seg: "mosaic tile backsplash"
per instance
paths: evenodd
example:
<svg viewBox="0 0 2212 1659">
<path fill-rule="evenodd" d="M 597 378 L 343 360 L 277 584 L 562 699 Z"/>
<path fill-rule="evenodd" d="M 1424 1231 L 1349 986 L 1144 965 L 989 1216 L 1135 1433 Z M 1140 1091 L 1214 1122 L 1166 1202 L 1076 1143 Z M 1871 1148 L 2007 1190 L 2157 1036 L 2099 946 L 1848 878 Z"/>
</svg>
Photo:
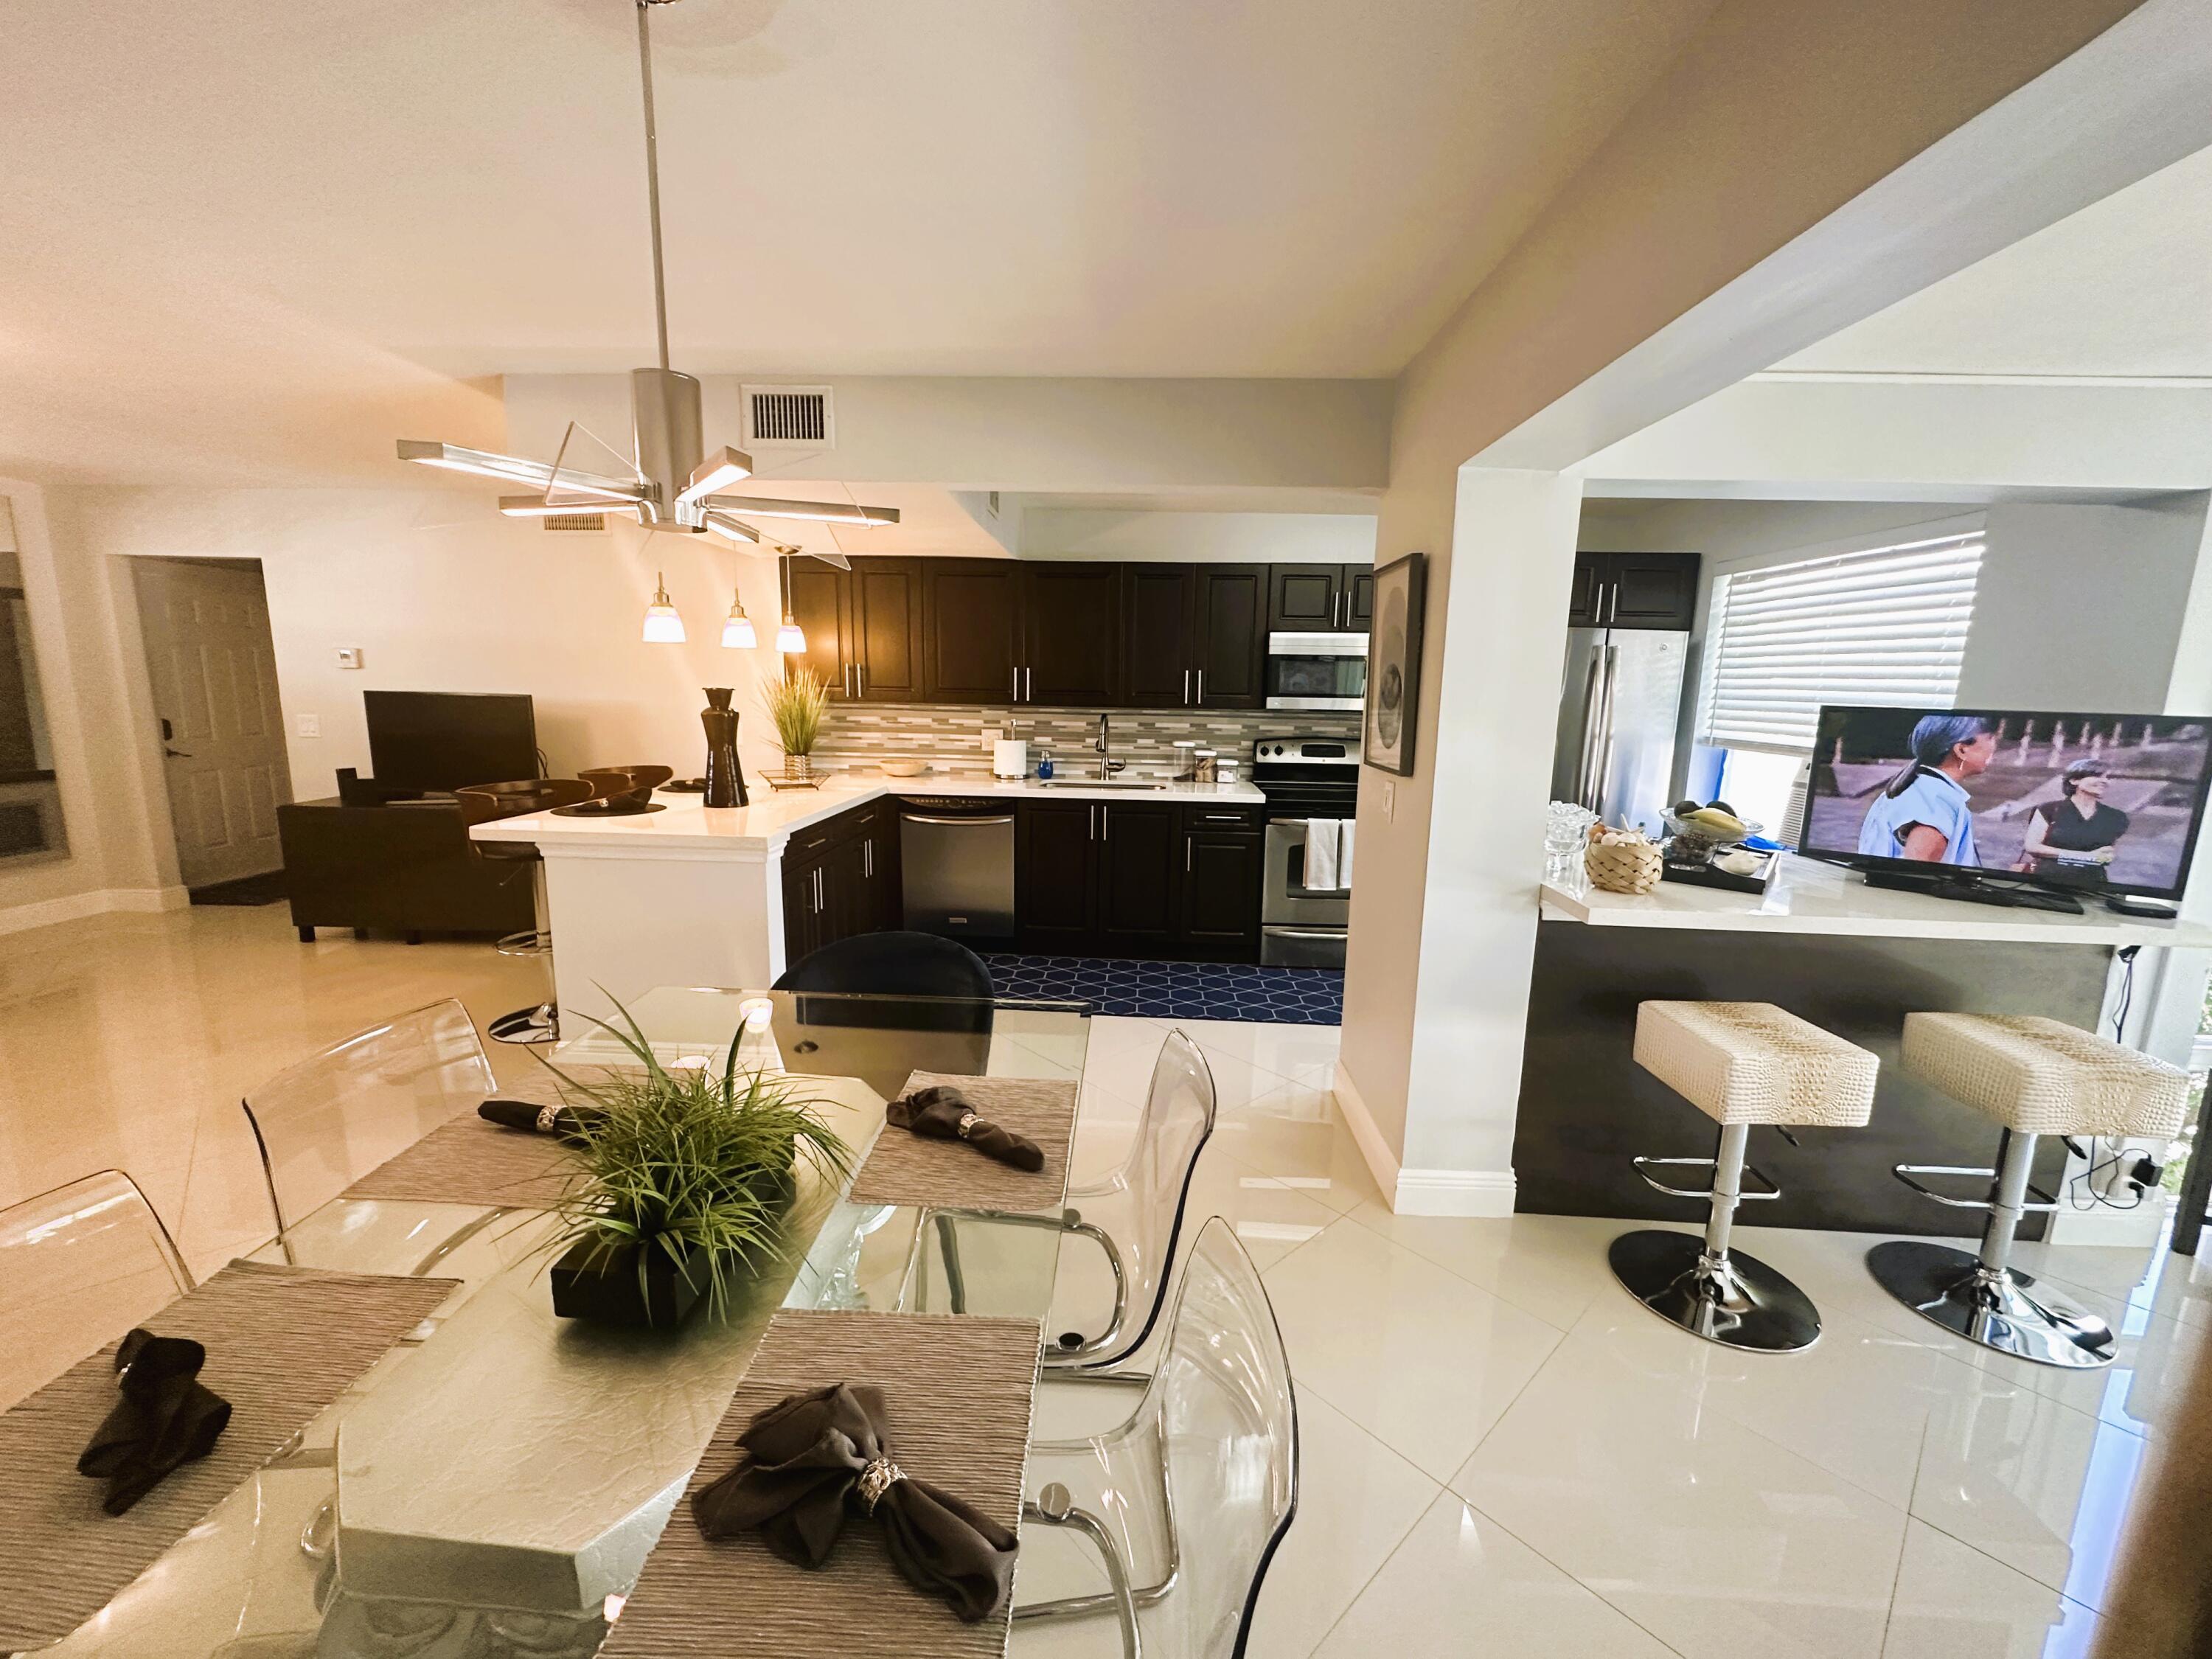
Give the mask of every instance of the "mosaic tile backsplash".
<svg viewBox="0 0 2212 1659">
<path fill-rule="evenodd" d="M 1040 755 L 1049 753 L 1061 768 L 1073 770 L 1097 760 L 1093 744 L 1099 710 L 833 703 L 825 717 L 815 752 L 816 763 L 835 771 L 870 771 L 883 759 L 923 761 L 942 774 L 964 777 L 989 776 L 992 757 L 984 733 L 1027 740 L 1032 771 Z M 1239 761 L 1238 777 L 1249 780 L 1252 746 L 1260 737 L 1296 735 L 1357 738 L 1362 718 L 1357 713 L 1110 710 L 1113 756 L 1127 763 L 1127 776 L 1168 778 L 1175 769 L 1174 743 L 1190 739 Z"/>
</svg>

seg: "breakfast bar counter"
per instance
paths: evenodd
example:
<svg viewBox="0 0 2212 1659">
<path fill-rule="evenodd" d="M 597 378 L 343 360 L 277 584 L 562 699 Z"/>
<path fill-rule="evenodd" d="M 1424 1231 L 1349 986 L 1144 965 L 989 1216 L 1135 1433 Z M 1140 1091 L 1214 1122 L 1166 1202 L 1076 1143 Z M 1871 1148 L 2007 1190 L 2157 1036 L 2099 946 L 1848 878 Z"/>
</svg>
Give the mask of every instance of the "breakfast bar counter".
<svg viewBox="0 0 2212 1659">
<path fill-rule="evenodd" d="M 1882 1062 L 1872 1121 L 1855 1129 L 1754 1135 L 1750 1160 L 1780 1182 L 1784 1196 L 1746 1212 L 1754 1224 L 1966 1235 L 1979 1229 L 1979 1212 L 1939 1207 L 1917 1197 L 1890 1173 L 1897 1163 L 1987 1165 L 1990 1138 L 1983 1121 L 1904 1073 L 1898 1052 L 1905 1015 L 1919 1011 L 2045 1016 L 2106 1031 L 2116 953 L 2127 947 L 2212 948 L 2212 929 L 2197 923 L 2124 916 L 2088 898 L 2081 915 L 1997 907 L 1867 886 L 1855 872 L 1787 854 L 1764 896 L 1669 882 L 1643 896 L 1543 885 L 1514 1155 L 1518 1210 L 1694 1224 L 1694 1208 L 1652 1192 L 1632 1169 L 1632 1156 L 1702 1156 L 1710 1150 L 1711 1121 L 1633 1061 L 1637 1005 L 1650 1000 L 1771 1001 L 1878 1055 Z M 2034 1184 L 2051 1191 L 2064 1179 L 2065 1148 L 2052 1136 L 2040 1148 Z M 2040 1237 L 2044 1218 L 2036 1216 L 2022 1235 Z"/>
</svg>

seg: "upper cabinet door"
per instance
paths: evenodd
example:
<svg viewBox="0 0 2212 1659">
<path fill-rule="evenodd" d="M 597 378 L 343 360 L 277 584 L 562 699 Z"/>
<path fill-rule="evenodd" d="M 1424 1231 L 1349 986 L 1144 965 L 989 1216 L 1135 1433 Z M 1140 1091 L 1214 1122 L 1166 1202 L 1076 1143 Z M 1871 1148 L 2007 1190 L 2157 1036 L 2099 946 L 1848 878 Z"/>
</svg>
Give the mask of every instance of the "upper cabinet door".
<svg viewBox="0 0 2212 1659">
<path fill-rule="evenodd" d="M 920 561 L 902 558 L 856 559 L 848 578 L 848 659 L 854 669 L 854 688 L 862 701 L 913 702 L 924 696 Z"/>
<path fill-rule="evenodd" d="M 1121 566 L 1124 644 L 1120 702 L 1135 708 L 1169 708 L 1190 707 L 1194 698 L 1194 676 L 1198 659 L 1191 635 L 1198 578 L 1194 567 L 1186 564 L 1131 563 Z"/>
<path fill-rule="evenodd" d="M 1220 564 L 1199 567 L 1196 576 L 1194 703 L 1211 708 L 1256 709 L 1265 707 L 1266 618 L 1269 566 Z"/>
<path fill-rule="evenodd" d="M 1023 567 L 1020 703 L 1054 706 L 1101 706 L 1118 702 L 1121 644 L 1121 568 L 1113 564 L 1036 562 Z"/>
<path fill-rule="evenodd" d="M 1273 631 L 1327 632 L 1341 629 L 1341 567 L 1322 565 L 1272 565 L 1267 626 Z"/>
<path fill-rule="evenodd" d="M 810 558 L 787 559 L 788 605 L 805 638 L 805 652 L 785 657 L 785 665 L 802 665 L 823 680 L 832 698 L 842 700 L 853 693 L 853 684 L 848 673 L 848 574 Z M 771 620 L 765 624 L 771 632 L 776 624 Z"/>
<path fill-rule="evenodd" d="M 1346 564 L 1341 571 L 1343 628 L 1348 631 L 1371 633 L 1375 584 L 1374 566 L 1370 564 Z"/>
<path fill-rule="evenodd" d="M 1594 627 L 1601 625 L 1603 597 L 1607 590 L 1604 576 L 1605 562 L 1610 556 L 1578 551 L 1575 560 L 1571 581 L 1568 623 L 1570 627 Z"/>
<path fill-rule="evenodd" d="M 1022 567 L 1011 561 L 932 559 L 921 560 L 924 696 L 937 702 L 1006 705 L 1017 700 L 1020 608 L 1019 581 Z"/>
<path fill-rule="evenodd" d="M 1696 612 L 1700 556 L 1692 552 L 1606 555 L 1606 579 L 1612 590 L 1606 613 L 1607 625 L 1626 629 L 1689 630 Z"/>
</svg>

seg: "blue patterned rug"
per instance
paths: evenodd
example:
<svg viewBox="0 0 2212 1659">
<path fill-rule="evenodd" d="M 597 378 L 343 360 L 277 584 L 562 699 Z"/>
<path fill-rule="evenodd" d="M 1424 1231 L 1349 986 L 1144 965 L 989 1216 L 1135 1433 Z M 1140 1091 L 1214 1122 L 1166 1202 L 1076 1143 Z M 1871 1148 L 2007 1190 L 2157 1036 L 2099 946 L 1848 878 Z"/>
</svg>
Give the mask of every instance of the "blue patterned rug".
<svg viewBox="0 0 2212 1659">
<path fill-rule="evenodd" d="M 1341 1024 L 1342 971 L 1331 969 L 986 953 L 997 992 L 1007 997 L 1088 1000 L 1097 1014 L 1332 1025 Z"/>
</svg>

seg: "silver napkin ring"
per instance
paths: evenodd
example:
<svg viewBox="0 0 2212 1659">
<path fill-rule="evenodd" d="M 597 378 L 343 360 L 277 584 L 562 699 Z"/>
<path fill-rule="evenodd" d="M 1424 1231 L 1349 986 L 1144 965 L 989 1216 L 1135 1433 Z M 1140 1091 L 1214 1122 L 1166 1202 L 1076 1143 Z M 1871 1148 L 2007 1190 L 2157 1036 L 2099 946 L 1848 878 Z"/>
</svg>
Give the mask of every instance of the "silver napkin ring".
<svg viewBox="0 0 2212 1659">
<path fill-rule="evenodd" d="M 560 1108 L 555 1105 L 545 1105 L 541 1108 L 535 1120 L 535 1128 L 541 1133 L 553 1133 Z"/>
<path fill-rule="evenodd" d="M 964 1139 L 969 1138 L 973 1127 L 979 1121 L 979 1115 L 971 1110 L 963 1114 L 956 1127 L 958 1137 Z"/>
<path fill-rule="evenodd" d="M 880 1456 L 867 1462 L 858 1478 L 858 1491 L 865 1512 L 872 1516 L 879 1501 L 892 1484 L 905 1478 L 903 1470 L 889 1458 Z"/>
</svg>

